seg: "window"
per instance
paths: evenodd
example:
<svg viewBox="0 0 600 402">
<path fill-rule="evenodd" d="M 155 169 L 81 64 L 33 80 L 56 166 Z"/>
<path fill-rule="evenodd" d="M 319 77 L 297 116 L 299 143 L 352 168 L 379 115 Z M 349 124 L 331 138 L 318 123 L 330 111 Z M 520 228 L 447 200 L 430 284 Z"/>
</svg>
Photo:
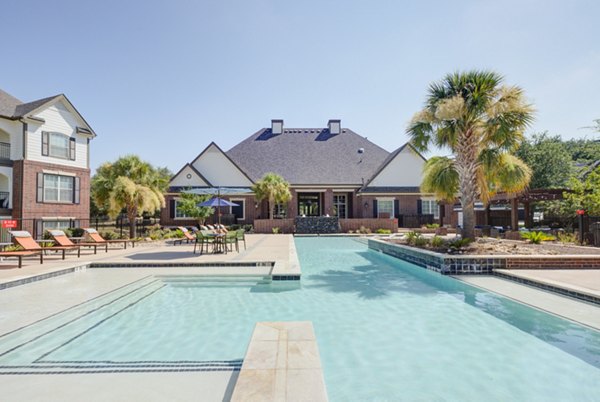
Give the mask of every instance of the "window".
<svg viewBox="0 0 600 402">
<path fill-rule="evenodd" d="M 278 218 L 283 219 L 286 217 L 287 213 L 287 205 L 282 203 L 277 203 L 279 204 L 275 204 L 274 213 L 274 218 Z"/>
<path fill-rule="evenodd" d="M 175 218 L 178 219 L 191 218 L 179 209 L 179 201 L 177 200 L 175 200 Z"/>
<path fill-rule="evenodd" d="M 76 143 L 76 139 L 61 133 L 53 132 L 42 132 L 42 155 L 49 156 L 57 158 L 75 160 Z"/>
<path fill-rule="evenodd" d="M 377 201 L 378 213 L 378 217 L 382 217 L 382 213 L 387 215 L 384 215 L 390 218 L 394 218 L 394 203 L 392 199 L 378 199 Z"/>
<path fill-rule="evenodd" d="M 58 220 L 56 221 L 43 221 L 42 226 L 43 231 L 50 230 L 62 230 L 70 228 L 70 221 L 68 220 Z"/>
<path fill-rule="evenodd" d="M 333 198 L 333 216 L 336 216 L 340 218 L 346 218 L 347 216 L 347 197 L 345 194 L 335 195 L 334 193 Z"/>
<path fill-rule="evenodd" d="M 423 199 L 421 200 L 422 210 L 422 214 L 427 215 L 433 215 L 435 220 L 439 218 L 439 207 L 437 201 L 434 199 Z"/>
<path fill-rule="evenodd" d="M 320 200 L 321 196 L 320 193 L 298 193 L 298 212 L 300 216 L 320 216 Z"/>
<path fill-rule="evenodd" d="M 236 219 L 236 221 L 239 220 L 244 220 L 245 218 L 245 200 L 243 199 L 231 199 L 230 201 L 238 205 L 236 206 L 231 206 L 230 209 L 230 213 L 234 215 Z"/>
<path fill-rule="evenodd" d="M 76 202 L 75 195 L 75 177 L 50 174 L 43 174 L 43 202 L 51 202 L 74 203 Z"/>
</svg>

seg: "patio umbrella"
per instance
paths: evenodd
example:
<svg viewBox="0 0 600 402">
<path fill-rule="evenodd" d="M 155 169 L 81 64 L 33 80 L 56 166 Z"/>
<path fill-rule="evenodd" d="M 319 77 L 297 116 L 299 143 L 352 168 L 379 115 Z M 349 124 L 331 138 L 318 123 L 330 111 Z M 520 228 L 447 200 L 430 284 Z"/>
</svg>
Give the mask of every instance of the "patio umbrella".
<svg viewBox="0 0 600 402">
<path fill-rule="evenodd" d="M 218 197 L 214 197 L 204 202 L 198 204 L 198 206 L 207 207 L 215 207 L 217 211 L 218 223 L 220 226 L 221 222 L 221 218 L 220 207 L 227 206 L 240 206 L 237 204 L 229 201 Z"/>
<path fill-rule="evenodd" d="M 191 194 L 208 195 L 216 195 L 220 200 L 221 194 L 243 194 L 252 193 L 252 190 L 249 188 L 227 187 L 203 187 L 201 188 L 195 188 L 184 190 L 182 192 Z M 218 217 L 218 222 L 220 225 L 220 211 L 217 207 Z M 223 204 L 222 207 L 227 205 Z"/>
</svg>

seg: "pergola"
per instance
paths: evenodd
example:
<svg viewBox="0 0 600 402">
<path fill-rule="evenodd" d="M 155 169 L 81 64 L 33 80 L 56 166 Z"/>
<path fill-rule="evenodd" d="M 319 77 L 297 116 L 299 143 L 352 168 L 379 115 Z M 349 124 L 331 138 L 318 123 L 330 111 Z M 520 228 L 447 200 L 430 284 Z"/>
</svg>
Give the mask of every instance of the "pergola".
<svg viewBox="0 0 600 402">
<path fill-rule="evenodd" d="M 530 229 L 533 225 L 533 216 L 531 208 L 532 203 L 543 201 L 547 201 L 562 200 L 564 192 L 569 192 L 569 189 L 531 189 L 521 194 L 515 195 L 516 194 L 502 193 L 496 194 L 492 199 L 490 203 L 493 204 L 503 204 L 510 203 L 511 209 L 511 228 L 518 228 L 518 208 L 520 203 L 522 203 L 524 207 L 525 219 L 525 227 Z M 485 212 L 489 214 L 489 208 L 487 208 Z"/>
</svg>

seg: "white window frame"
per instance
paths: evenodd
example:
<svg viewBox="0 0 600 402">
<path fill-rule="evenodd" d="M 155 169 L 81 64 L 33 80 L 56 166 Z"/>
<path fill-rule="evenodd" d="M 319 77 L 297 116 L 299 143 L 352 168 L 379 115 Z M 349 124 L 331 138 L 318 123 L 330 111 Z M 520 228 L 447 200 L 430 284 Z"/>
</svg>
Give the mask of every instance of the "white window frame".
<svg viewBox="0 0 600 402">
<path fill-rule="evenodd" d="M 348 194 L 344 193 L 334 193 L 333 196 L 333 207 L 335 208 L 336 214 L 337 217 L 343 219 L 347 219 L 348 213 Z M 344 206 L 344 216 L 340 216 L 339 213 L 339 208 L 340 204 Z M 338 198 L 338 202 L 335 201 L 335 197 L 340 197 L 344 197 L 344 202 L 340 203 Z"/>
<path fill-rule="evenodd" d="M 174 219 L 177 220 L 187 220 L 194 219 L 193 217 L 185 216 L 187 215 L 178 216 L 178 204 L 180 200 L 181 199 L 175 199 L 175 203 L 174 207 L 175 207 L 174 215 Z"/>
<path fill-rule="evenodd" d="M 434 218 L 435 219 L 439 219 L 439 206 L 436 199 L 434 198 L 421 198 L 421 213 L 424 215 L 432 214 Z M 425 206 L 426 202 L 428 206 L 427 208 L 427 212 L 425 212 Z M 433 209 L 433 211 L 430 210 Z"/>
<path fill-rule="evenodd" d="M 55 220 L 42 220 L 42 232 L 46 231 L 47 230 L 60 230 L 69 229 L 70 227 L 71 220 L 69 219 L 59 219 Z"/>
<path fill-rule="evenodd" d="M 63 159 L 67 160 L 70 159 L 70 138 L 72 138 L 67 135 L 59 132 L 48 132 L 48 156 L 55 158 Z M 66 140 L 65 155 L 61 155 L 53 154 L 52 149 L 52 138 L 59 138 L 62 140 Z"/>
<path fill-rule="evenodd" d="M 245 204 L 246 200 L 244 199 L 233 199 L 233 198 L 229 200 L 234 203 L 240 204 L 240 205 L 242 208 L 242 217 L 240 218 L 236 218 L 239 220 L 245 220 Z M 232 210 L 233 208 L 233 206 L 231 206 L 230 209 L 230 214 L 233 214 Z"/>
<path fill-rule="evenodd" d="M 383 202 L 387 203 L 387 202 L 391 203 L 391 210 L 389 219 L 394 219 L 395 215 L 395 210 L 394 203 L 395 199 L 393 198 L 385 197 L 387 198 L 376 198 L 377 202 L 377 217 L 379 218 L 380 214 L 382 213 L 381 208 L 381 203 Z M 389 211 L 384 211 L 385 214 Z"/>
<path fill-rule="evenodd" d="M 43 173 L 44 177 L 43 190 L 43 203 L 53 203 L 74 204 L 75 188 L 75 179 L 73 176 L 69 176 L 57 174 Z M 48 185 L 50 181 L 46 179 L 50 176 L 58 177 L 56 190 L 57 192 L 57 200 L 48 199 L 46 196 L 48 188 L 49 189 Z M 70 199 L 66 200 L 61 199 L 61 191 L 66 190 L 61 187 L 61 183 L 64 182 L 70 181 L 71 183 Z"/>
<path fill-rule="evenodd" d="M 287 216 L 287 204 L 283 203 L 276 203 L 274 206 L 273 217 L 279 219 L 285 219 Z"/>
</svg>

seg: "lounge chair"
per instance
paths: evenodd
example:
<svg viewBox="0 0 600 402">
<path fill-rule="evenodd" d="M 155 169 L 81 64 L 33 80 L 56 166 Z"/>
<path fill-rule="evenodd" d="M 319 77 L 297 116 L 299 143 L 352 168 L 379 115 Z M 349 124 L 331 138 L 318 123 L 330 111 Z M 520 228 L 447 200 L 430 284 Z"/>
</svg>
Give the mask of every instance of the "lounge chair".
<svg viewBox="0 0 600 402">
<path fill-rule="evenodd" d="M 185 240 L 188 244 L 189 243 L 193 241 L 196 241 L 196 238 L 187 228 L 183 227 L 178 227 L 179 230 L 184 234 L 184 238 L 175 239 L 174 244 L 180 243 L 181 245 Z"/>
<path fill-rule="evenodd" d="M 62 230 L 49 230 L 48 232 L 52 238 L 59 246 L 66 247 L 94 247 L 94 254 L 97 254 L 97 246 L 104 246 L 107 253 L 108 251 L 108 243 L 104 244 L 95 242 L 81 242 L 76 244 L 71 241 Z"/>
<path fill-rule="evenodd" d="M 29 232 L 25 231 L 12 231 L 11 234 L 16 244 L 22 247 L 26 251 L 58 251 L 62 251 L 62 259 L 65 259 L 67 250 L 77 250 L 77 256 L 80 257 L 80 247 L 76 246 L 57 246 L 43 247 L 35 241 Z"/>
<path fill-rule="evenodd" d="M 127 249 L 127 243 L 131 241 L 132 247 L 135 247 L 135 240 L 123 239 L 118 239 L 106 240 L 98 233 L 96 229 L 90 228 L 84 228 L 85 235 L 86 241 L 90 243 L 94 242 L 100 244 L 106 244 L 107 246 L 110 244 L 116 244 L 120 243 L 124 245 L 124 249 Z"/>
<path fill-rule="evenodd" d="M 18 268 L 22 268 L 22 258 L 25 257 L 29 256 L 38 255 L 40 256 L 40 264 L 43 264 L 43 252 L 41 251 L 1 251 L 0 253 L 0 257 L 5 258 L 11 257 L 15 257 L 18 258 Z"/>
</svg>

